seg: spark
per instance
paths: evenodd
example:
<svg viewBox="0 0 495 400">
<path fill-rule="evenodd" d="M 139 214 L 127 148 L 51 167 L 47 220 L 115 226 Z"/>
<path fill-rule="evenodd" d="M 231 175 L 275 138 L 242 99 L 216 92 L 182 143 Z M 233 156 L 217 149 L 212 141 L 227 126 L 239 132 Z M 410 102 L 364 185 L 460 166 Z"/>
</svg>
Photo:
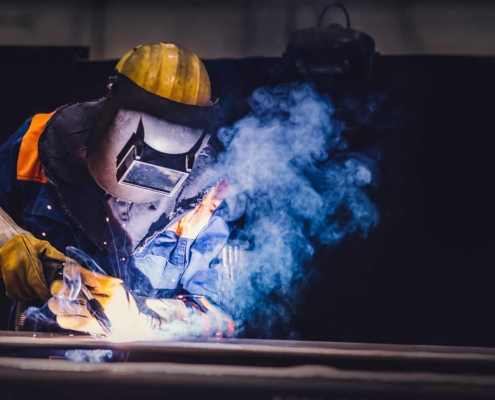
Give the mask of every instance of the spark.
<svg viewBox="0 0 495 400">
<path fill-rule="evenodd" d="M 51 205 L 47 205 L 47 209 L 51 210 L 52 209 Z"/>
</svg>

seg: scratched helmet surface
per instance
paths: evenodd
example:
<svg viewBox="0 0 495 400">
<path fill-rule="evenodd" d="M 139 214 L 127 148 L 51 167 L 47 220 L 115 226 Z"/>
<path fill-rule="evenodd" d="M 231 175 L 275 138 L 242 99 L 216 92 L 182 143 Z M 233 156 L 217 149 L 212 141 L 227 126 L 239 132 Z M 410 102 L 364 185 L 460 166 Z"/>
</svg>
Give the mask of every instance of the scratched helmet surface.
<svg viewBox="0 0 495 400">
<path fill-rule="evenodd" d="M 149 202 L 168 197 L 170 201 L 187 186 L 191 187 L 195 175 L 193 169 L 196 159 L 202 155 L 202 149 L 207 145 L 219 106 L 210 102 L 211 92 L 209 76 L 202 61 L 195 54 L 180 46 L 168 43 L 138 45 L 123 56 L 116 66 L 117 76 L 107 96 L 96 127 L 90 138 L 86 154 L 90 173 L 101 188 L 114 197 L 131 202 Z"/>
<path fill-rule="evenodd" d="M 197 55 L 178 45 L 170 43 L 157 43 L 137 46 L 124 55 L 116 66 L 116 71 L 125 76 L 144 89 L 158 96 L 186 104 L 204 106 L 210 103 L 211 92 L 209 76 L 202 62 Z"/>
</svg>

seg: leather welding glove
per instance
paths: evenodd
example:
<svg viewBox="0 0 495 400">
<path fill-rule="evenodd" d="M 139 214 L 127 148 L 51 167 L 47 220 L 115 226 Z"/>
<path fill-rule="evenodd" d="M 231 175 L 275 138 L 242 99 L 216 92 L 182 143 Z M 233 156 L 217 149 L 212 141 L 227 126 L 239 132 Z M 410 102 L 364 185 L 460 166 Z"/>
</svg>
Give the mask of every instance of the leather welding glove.
<svg viewBox="0 0 495 400">
<path fill-rule="evenodd" d="M 51 246 L 49 242 L 37 239 L 28 233 L 22 233 L 12 238 L 0 248 L 0 265 L 1 275 L 6 287 L 6 294 L 11 300 L 25 302 L 39 298 L 46 302 L 51 296 L 45 276 L 45 273 L 49 274 L 49 270 L 53 269 L 62 264 L 66 261 L 66 256 Z"/>
<path fill-rule="evenodd" d="M 0 207 L 0 275 L 5 284 L 7 296 L 13 300 L 25 302 L 39 298 L 46 302 L 51 296 L 47 285 L 56 267 L 65 261 L 65 256 L 52 247 L 48 242 L 36 239 L 28 232 L 19 227 L 4 210 Z"/>
<path fill-rule="evenodd" d="M 122 280 L 97 273 L 81 267 L 74 262 L 69 262 L 65 267 L 64 274 L 69 274 L 72 281 L 86 286 L 103 307 L 112 325 L 112 333 L 118 335 L 132 334 L 141 320 L 139 310 L 133 297 L 125 288 Z M 92 316 L 86 306 L 86 301 L 62 280 L 55 280 L 52 284 L 50 289 L 53 296 L 48 303 L 49 309 L 57 315 L 56 320 L 60 327 L 67 329 L 95 334 L 104 334 L 103 330 L 96 319 Z"/>
</svg>

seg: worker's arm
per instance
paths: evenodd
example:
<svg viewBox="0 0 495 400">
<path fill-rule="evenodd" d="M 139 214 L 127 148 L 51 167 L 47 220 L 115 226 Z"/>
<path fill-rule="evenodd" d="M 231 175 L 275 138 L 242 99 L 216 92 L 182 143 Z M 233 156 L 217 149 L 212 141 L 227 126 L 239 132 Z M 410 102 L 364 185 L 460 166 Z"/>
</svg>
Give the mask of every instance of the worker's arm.
<svg viewBox="0 0 495 400">
<path fill-rule="evenodd" d="M 201 228 L 186 226 L 184 221 L 175 228 L 181 230 L 178 235 L 176 230 L 165 232 L 154 240 L 147 249 L 146 253 L 135 260 L 138 268 L 145 272 L 153 285 L 158 288 L 165 281 L 169 288 L 175 288 L 179 282 L 183 290 L 172 298 L 136 298 L 139 308 L 131 295 L 127 293 L 120 280 L 93 273 L 91 278 L 86 272 L 81 275 L 82 281 L 89 279 L 89 285 L 94 296 L 99 299 L 111 321 L 117 326 L 115 333 L 144 338 L 148 335 L 168 339 L 190 337 L 225 337 L 232 336 L 234 332 L 234 325 L 231 317 L 225 311 L 225 300 L 218 292 L 218 279 L 217 266 L 213 265 L 212 261 L 225 245 L 229 235 L 228 226 L 220 217 L 211 215 L 215 209 L 211 209 L 205 225 Z M 62 283 L 52 285 L 52 294 L 57 297 L 50 300 L 49 307 L 56 314 L 59 325 L 66 329 L 102 333 L 100 327 L 90 315 L 83 304 L 74 303 L 66 297 Z M 188 221 L 194 221 L 194 215 L 189 215 Z"/>
<path fill-rule="evenodd" d="M 44 272 L 51 261 L 65 261 L 65 256 L 52 247 L 48 242 L 34 238 L 30 233 L 19 227 L 15 220 L 20 222 L 22 218 L 22 211 L 27 201 L 37 194 L 43 183 L 43 177 L 37 154 L 37 141 L 47 122 L 52 114 L 38 114 L 32 118 L 28 119 L 9 140 L 0 147 L 0 274 L 5 284 L 8 297 L 16 301 L 27 301 L 39 298 L 46 301 L 50 298 L 50 294 Z"/>
<path fill-rule="evenodd" d="M 230 232 L 226 222 L 215 213 L 218 207 L 227 194 L 229 189 L 227 182 L 223 180 L 205 199 L 197 209 L 188 214 L 149 246 L 146 270 L 157 270 L 156 266 L 165 264 L 165 268 L 153 283 L 158 287 L 163 283 L 175 288 L 178 282 L 183 291 L 173 299 L 148 299 L 145 304 L 161 319 L 154 324 L 173 334 L 186 336 L 221 337 L 232 336 L 234 332 L 234 323 L 227 311 L 227 300 L 220 291 L 218 267 L 212 263 L 226 244 Z M 137 264 L 145 260 L 136 260 Z"/>
<path fill-rule="evenodd" d="M 145 305 L 155 313 L 147 315 L 146 325 L 154 326 L 155 330 L 154 335 L 158 338 L 162 335 L 165 337 L 178 339 L 186 337 L 231 337 L 234 333 L 234 323 L 231 317 L 219 306 L 210 302 L 206 296 L 190 295 L 181 295 L 172 299 L 147 299 Z"/>
<path fill-rule="evenodd" d="M 134 298 L 126 289 L 120 279 L 106 276 L 82 268 L 73 261 L 68 258 L 64 271 L 65 281 L 57 280 L 51 286 L 51 291 L 54 297 L 48 302 L 49 309 L 57 316 L 57 322 L 62 328 L 96 334 L 104 334 L 102 328 L 88 310 L 84 299 L 80 294 L 78 289 L 84 284 L 103 307 L 112 325 L 112 334 L 114 338 L 126 340 L 147 339 L 179 339 L 187 337 L 225 337 L 232 336 L 234 329 L 232 319 L 219 307 L 211 303 L 205 296 L 193 295 L 180 295 L 175 298 L 164 299 Z M 140 304 L 138 308 L 136 301 Z"/>
<path fill-rule="evenodd" d="M 184 292 L 174 299 L 160 300 L 147 300 L 147 306 L 159 315 L 168 316 L 160 319 L 167 321 L 161 328 L 171 330 L 173 325 L 180 335 L 182 325 L 178 321 L 188 321 L 188 335 L 193 336 L 216 337 L 225 337 L 232 336 L 234 332 L 234 324 L 232 319 L 226 311 L 228 301 L 220 291 L 218 271 L 218 266 L 212 264 L 212 260 L 216 258 L 226 244 L 230 232 L 226 222 L 215 213 L 218 207 L 227 194 L 229 189 L 227 182 L 223 180 L 206 198 L 198 208 L 184 217 L 181 221 L 171 228 L 175 238 L 175 244 L 173 250 L 164 254 L 167 258 L 166 262 L 172 266 L 172 270 L 182 267 L 183 271 L 180 277 L 180 285 Z M 160 254 L 160 243 L 159 239 L 156 243 L 156 248 L 150 250 Z"/>
<path fill-rule="evenodd" d="M 221 286 L 219 279 L 218 265 L 211 262 L 216 258 L 226 244 L 229 234 L 229 228 L 223 219 L 214 215 L 205 229 L 200 233 L 191 247 L 189 255 L 189 264 L 181 279 L 181 283 L 185 292 L 192 296 L 185 296 L 184 301 L 193 303 L 194 308 L 201 318 L 196 325 L 197 332 L 202 328 L 202 335 L 207 337 L 232 336 L 234 332 L 234 324 L 227 312 L 229 299 L 225 297 L 225 293 L 221 292 Z"/>
<path fill-rule="evenodd" d="M 22 192 L 17 179 L 17 168 L 20 149 L 23 139 L 31 124 L 31 117 L 0 147 L 0 206 L 13 220 L 18 220 L 22 211 L 23 201 L 25 201 L 25 197 Z"/>
</svg>

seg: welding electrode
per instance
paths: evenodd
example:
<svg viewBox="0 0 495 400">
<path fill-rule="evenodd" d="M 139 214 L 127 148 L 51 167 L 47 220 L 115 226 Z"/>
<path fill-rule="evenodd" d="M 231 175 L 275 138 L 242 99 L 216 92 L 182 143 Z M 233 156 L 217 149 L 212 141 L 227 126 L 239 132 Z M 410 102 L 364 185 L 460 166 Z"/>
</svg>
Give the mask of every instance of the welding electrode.
<svg viewBox="0 0 495 400">
<path fill-rule="evenodd" d="M 101 327 L 103 331 L 107 337 L 111 335 L 111 331 L 112 325 L 104 310 L 104 309 L 100 302 L 95 298 L 87 287 L 82 282 L 81 284 L 80 293 L 86 301 L 86 305 L 90 313 L 97 321 Z M 63 266 L 60 266 L 57 270 L 55 277 L 56 281 L 57 279 L 64 280 L 63 273 Z"/>
<path fill-rule="evenodd" d="M 87 303 L 87 307 L 91 315 L 97 320 L 104 332 L 106 336 L 110 336 L 112 326 L 110 321 L 105 312 L 103 307 L 99 301 L 95 298 L 94 298 L 92 294 L 83 283 L 80 291 Z"/>
</svg>

